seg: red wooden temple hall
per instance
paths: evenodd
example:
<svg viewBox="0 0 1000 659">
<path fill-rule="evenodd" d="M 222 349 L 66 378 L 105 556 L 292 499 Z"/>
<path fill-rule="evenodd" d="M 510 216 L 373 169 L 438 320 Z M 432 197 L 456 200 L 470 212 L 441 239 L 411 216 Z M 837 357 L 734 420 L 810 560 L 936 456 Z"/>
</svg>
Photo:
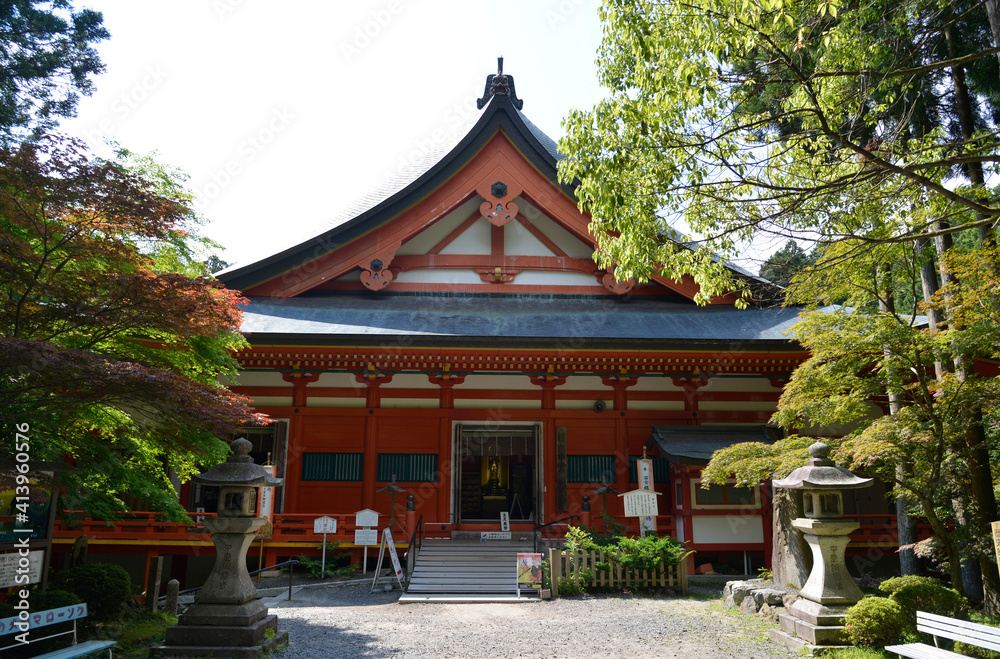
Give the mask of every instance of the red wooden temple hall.
<svg viewBox="0 0 1000 659">
<path fill-rule="evenodd" d="M 807 354 L 784 334 L 801 310 L 764 305 L 737 310 L 734 295 L 719 296 L 706 306 L 695 305 L 696 284 L 657 276 L 645 284 L 621 280 L 595 263 L 589 216 L 578 209 L 573 187 L 557 181 L 557 145 L 527 119 L 510 74 L 490 75 L 474 122 L 409 175 L 363 198 L 357 207 L 300 244 L 216 276 L 248 297 L 243 328 L 252 347 L 238 355 L 242 370 L 231 387 L 279 422 L 245 431 L 259 463 L 270 454 L 285 485 L 276 494 L 275 510 L 284 517 L 330 515 L 346 520 L 361 509 L 375 509 L 388 522 L 393 495 L 378 492 L 393 480 L 411 495 L 427 536 L 448 537 L 457 532 L 499 530 L 500 512 L 508 512 L 514 534 L 582 511 L 583 496 L 589 496 L 597 529 L 602 511 L 635 530 L 638 520 L 624 517 L 619 497 L 594 495 L 603 482 L 621 493 L 638 488 L 635 463 L 645 446 L 654 460 L 655 489 L 660 492 L 657 529 L 690 543 L 697 564 L 712 563 L 717 570 L 744 573 L 766 565 L 770 556 L 770 507 L 766 486 L 700 488 L 700 470 L 715 449 L 740 441 L 769 441 L 775 436 L 765 428 L 785 382 Z M 191 511 L 215 509 L 212 491 L 185 485 L 180 494 Z M 267 562 L 304 551 L 278 542 L 265 548 Z M 734 267 L 734 274 L 764 291 L 772 285 Z M 406 495 L 395 496 L 396 518 L 403 517 Z"/>
</svg>

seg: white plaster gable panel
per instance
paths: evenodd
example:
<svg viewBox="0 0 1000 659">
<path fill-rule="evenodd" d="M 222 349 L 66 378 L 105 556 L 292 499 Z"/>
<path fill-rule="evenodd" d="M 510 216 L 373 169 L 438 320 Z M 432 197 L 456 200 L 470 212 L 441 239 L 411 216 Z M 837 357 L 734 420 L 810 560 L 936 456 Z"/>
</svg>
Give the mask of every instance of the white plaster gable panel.
<svg viewBox="0 0 1000 659">
<path fill-rule="evenodd" d="M 594 276 L 572 272 L 544 271 L 524 271 L 516 276 L 513 283 L 519 285 L 562 286 L 599 286 Z"/>
<path fill-rule="evenodd" d="M 545 215 L 527 201 L 519 199 L 521 213 L 540 231 L 571 257 L 576 258 L 592 258 L 594 251 L 592 246 L 581 241 L 568 231 Z"/>
<path fill-rule="evenodd" d="M 401 272 L 396 276 L 394 281 L 401 283 L 460 284 L 472 284 L 481 285 L 483 281 L 478 273 L 472 270 L 454 269 L 416 269 Z"/>
<path fill-rule="evenodd" d="M 504 226 L 504 250 L 507 255 L 526 256 L 556 256 L 556 254 L 531 233 L 525 226 L 518 222 L 512 222 Z"/>
<path fill-rule="evenodd" d="M 523 390 L 535 390 L 538 388 L 530 382 L 529 376 L 517 374 L 510 375 L 469 375 L 461 387 L 467 389 L 500 389 Z"/>
<path fill-rule="evenodd" d="M 692 516 L 693 542 L 697 544 L 740 544 L 763 543 L 764 537 L 762 517 L 757 515 L 696 515 Z"/>
<path fill-rule="evenodd" d="M 446 255 L 464 255 L 468 254 L 479 255 L 491 255 L 491 233 L 492 225 L 483 218 L 479 218 L 465 231 L 458 236 L 449 244 L 438 253 Z"/>
<path fill-rule="evenodd" d="M 482 200 L 478 196 L 474 197 L 443 217 L 437 220 L 424 230 L 404 243 L 396 253 L 400 255 L 422 255 L 427 253 L 450 233 L 477 211 Z"/>
</svg>

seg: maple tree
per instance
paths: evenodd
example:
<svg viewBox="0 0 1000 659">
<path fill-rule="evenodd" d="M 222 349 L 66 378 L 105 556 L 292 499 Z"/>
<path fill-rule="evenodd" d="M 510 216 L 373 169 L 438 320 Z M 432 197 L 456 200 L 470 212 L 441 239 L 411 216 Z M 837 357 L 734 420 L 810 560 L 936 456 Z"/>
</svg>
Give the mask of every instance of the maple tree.
<svg viewBox="0 0 1000 659">
<path fill-rule="evenodd" d="M 219 385 L 218 375 L 235 373 L 234 351 L 246 345 L 239 332 L 242 297 L 210 277 L 198 260 L 190 200 L 166 170 L 126 155 L 119 162 L 94 158 L 75 140 L 48 136 L 36 143 L 0 150 L 0 423 L 30 423 L 35 439 L 32 460 L 61 460 L 68 456 L 80 472 L 69 475 L 68 505 L 103 515 L 123 508 L 135 500 L 177 518 L 184 515 L 168 476 L 168 467 L 179 480 L 224 457 L 228 446 L 221 440 L 242 425 L 265 423 L 267 418 L 252 411 L 248 400 Z"/>
</svg>

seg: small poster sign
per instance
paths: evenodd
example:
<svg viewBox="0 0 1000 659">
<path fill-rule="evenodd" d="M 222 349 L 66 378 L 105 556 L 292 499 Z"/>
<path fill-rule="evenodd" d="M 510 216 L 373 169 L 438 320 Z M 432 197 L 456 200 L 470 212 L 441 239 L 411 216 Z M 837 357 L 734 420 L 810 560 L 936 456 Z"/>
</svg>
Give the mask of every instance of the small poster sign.
<svg viewBox="0 0 1000 659">
<path fill-rule="evenodd" d="M 517 553 L 517 593 L 519 598 L 521 588 L 540 590 L 542 585 L 542 554 L 538 553 Z"/>
<path fill-rule="evenodd" d="M 41 574 L 45 550 L 33 550 L 28 553 L 26 562 L 21 562 L 22 557 L 16 552 L 0 554 L 0 588 L 6 588 L 16 586 L 25 586 L 32 583 L 39 583 L 41 579 Z"/>
<path fill-rule="evenodd" d="M 314 524 L 314 533 L 319 534 L 335 534 L 337 531 L 337 522 L 336 518 L 326 516 L 315 519 Z"/>
</svg>

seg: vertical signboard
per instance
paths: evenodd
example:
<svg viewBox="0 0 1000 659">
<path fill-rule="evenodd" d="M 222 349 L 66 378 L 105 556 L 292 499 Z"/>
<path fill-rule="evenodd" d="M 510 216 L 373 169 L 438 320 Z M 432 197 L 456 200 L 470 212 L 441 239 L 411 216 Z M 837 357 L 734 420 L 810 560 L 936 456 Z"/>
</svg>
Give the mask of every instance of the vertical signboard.
<svg viewBox="0 0 1000 659">
<path fill-rule="evenodd" d="M 644 458 L 637 460 L 637 469 L 639 489 L 650 491 L 654 491 L 654 485 L 652 459 Z M 655 516 L 645 516 L 640 519 L 641 528 L 640 532 L 643 537 L 647 531 L 656 532 L 656 523 Z"/>
</svg>

